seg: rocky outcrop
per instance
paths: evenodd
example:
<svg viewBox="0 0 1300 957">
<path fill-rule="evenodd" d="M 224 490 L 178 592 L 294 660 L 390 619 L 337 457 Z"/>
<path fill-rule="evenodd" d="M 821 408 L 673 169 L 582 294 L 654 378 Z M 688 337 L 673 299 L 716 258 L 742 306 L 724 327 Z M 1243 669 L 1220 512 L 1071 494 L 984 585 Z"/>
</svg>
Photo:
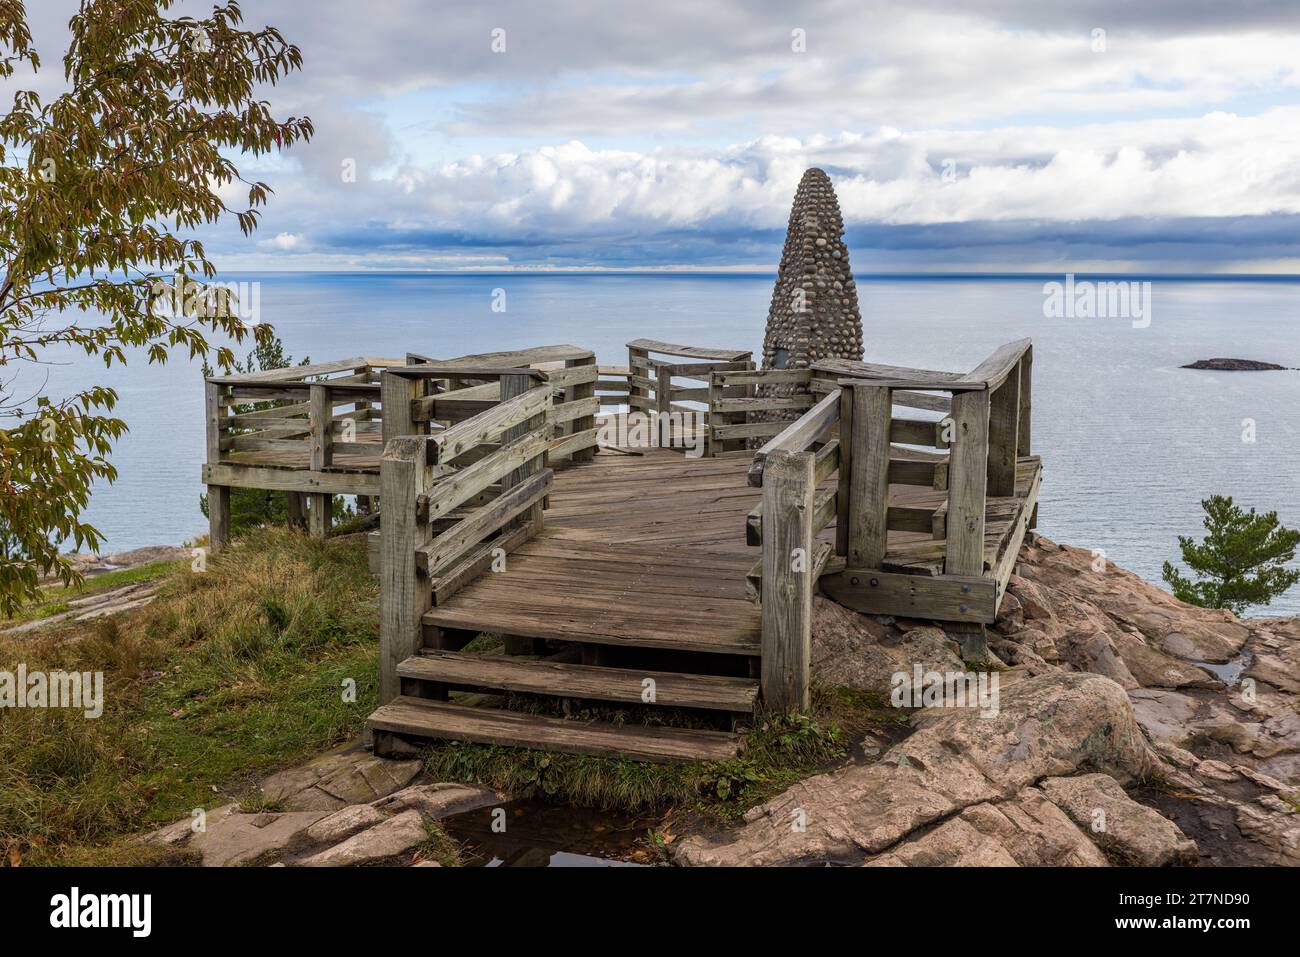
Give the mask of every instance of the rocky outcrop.
<svg viewBox="0 0 1300 957">
<path fill-rule="evenodd" d="M 1191 607 L 1102 557 L 1030 534 L 989 637 L 1002 693 L 998 715 L 983 719 L 976 708 L 927 707 L 911 714 L 913 733 L 873 764 L 855 764 L 800 783 L 749 814 L 743 826 L 730 832 L 691 834 L 674 848 L 681 864 L 810 863 L 828 862 L 885 865 L 982 864 L 1294 864 L 1300 854 L 1300 619 L 1239 619 L 1227 612 Z M 819 682 L 887 694 L 897 672 L 962 670 L 955 641 L 930 622 L 860 615 L 819 596 L 814 603 L 813 672 Z"/>
<path fill-rule="evenodd" d="M 1211 358 L 1190 363 L 1180 367 L 1188 369 L 1220 371 L 1283 371 L 1288 367 L 1267 362 L 1234 358 Z"/>
<path fill-rule="evenodd" d="M 1100 676 L 1059 672 L 1019 680 L 1002 694 L 997 716 L 985 717 L 973 709 L 924 716 L 914 734 L 888 751 L 879 762 L 865 766 L 849 766 L 800 782 L 774 800 L 749 812 L 741 829 L 722 835 L 693 835 L 675 845 L 676 861 L 686 864 L 759 864 L 868 863 L 885 852 L 896 853 L 885 864 L 924 859 L 941 843 L 962 842 L 975 857 L 998 857 L 999 851 L 984 844 L 995 843 L 1015 862 L 1017 834 L 1038 834 L 1040 863 L 1085 860 L 1068 817 L 1042 809 L 1039 793 L 1023 793 L 1041 779 L 1098 770 L 1126 783 L 1137 783 L 1155 767 L 1156 761 L 1134 719 L 1132 709 L 1121 687 Z M 898 844 L 925 837 L 919 829 L 964 816 L 964 820 L 918 848 Z"/>
<path fill-rule="evenodd" d="M 506 796 L 492 790 L 451 783 L 413 781 L 420 772 L 420 762 L 376 759 L 356 743 L 322 756 L 308 764 L 273 775 L 261 784 L 265 801 L 277 810 L 247 812 L 231 803 L 136 837 L 136 843 L 161 845 L 192 853 L 202 866 L 233 866 L 256 864 L 279 866 L 354 866 L 381 862 L 430 866 L 426 848 L 436 833 L 436 822 L 467 811 L 506 803 Z"/>
</svg>

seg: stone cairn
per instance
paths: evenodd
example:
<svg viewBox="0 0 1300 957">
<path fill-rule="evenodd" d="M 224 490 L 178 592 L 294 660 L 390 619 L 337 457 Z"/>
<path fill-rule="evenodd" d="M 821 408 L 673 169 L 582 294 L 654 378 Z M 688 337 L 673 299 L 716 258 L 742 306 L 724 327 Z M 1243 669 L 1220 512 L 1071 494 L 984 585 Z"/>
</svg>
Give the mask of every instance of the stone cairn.
<svg viewBox="0 0 1300 957">
<path fill-rule="evenodd" d="M 830 178 L 822 169 L 812 168 L 805 171 L 795 195 L 766 325 L 763 369 L 803 369 L 822 358 L 862 359 L 863 349 L 861 315 L 847 247 L 843 240 L 843 221 Z M 766 386 L 757 391 L 758 395 L 787 396 L 808 390 L 791 386 Z M 796 419 L 801 413 L 793 410 L 767 413 L 761 417 L 767 421 Z"/>
</svg>

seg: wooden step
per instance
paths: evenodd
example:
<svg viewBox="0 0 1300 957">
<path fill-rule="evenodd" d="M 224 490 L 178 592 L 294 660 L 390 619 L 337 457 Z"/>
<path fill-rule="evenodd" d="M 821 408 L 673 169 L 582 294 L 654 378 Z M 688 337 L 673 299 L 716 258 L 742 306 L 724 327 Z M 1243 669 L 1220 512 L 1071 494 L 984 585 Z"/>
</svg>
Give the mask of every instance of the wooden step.
<svg viewBox="0 0 1300 957">
<path fill-rule="evenodd" d="M 689 598 L 678 599 L 686 609 L 675 616 L 669 602 L 661 602 L 651 615 L 636 607 L 629 615 L 611 601 L 602 612 L 574 597 L 566 608 L 563 600 L 544 608 L 531 600 L 526 585 L 516 585 L 511 595 L 499 587 L 488 597 L 486 583 L 509 579 L 509 572 L 476 583 L 472 601 L 470 588 L 458 594 L 448 606 L 433 608 L 421 618 L 425 626 L 573 642 L 684 651 L 755 656 L 761 653 L 761 631 L 758 620 L 745 620 L 749 608 L 743 597 L 743 571 L 737 574 L 738 599 L 731 603 L 743 607 L 731 617 L 691 615 Z"/>
<path fill-rule="evenodd" d="M 654 704 L 659 706 L 707 709 L 751 713 L 759 690 L 758 681 L 742 678 L 604 667 L 493 655 L 479 655 L 436 650 L 426 650 L 419 655 L 407 659 L 398 665 L 397 672 L 400 677 L 452 685 L 618 702 L 643 703 L 646 678 L 654 681 Z"/>
<path fill-rule="evenodd" d="M 372 713 L 366 726 L 377 735 L 376 750 L 382 752 L 384 745 L 378 736 L 388 732 L 410 738 L 443 739 L 599 756 L 608 756 L 662 763 L 732 759 L 740 753 L 741 737 L 727 732 L 573 721 L 488 708 L 478 708 L 401 695 Z"/>
</svg>

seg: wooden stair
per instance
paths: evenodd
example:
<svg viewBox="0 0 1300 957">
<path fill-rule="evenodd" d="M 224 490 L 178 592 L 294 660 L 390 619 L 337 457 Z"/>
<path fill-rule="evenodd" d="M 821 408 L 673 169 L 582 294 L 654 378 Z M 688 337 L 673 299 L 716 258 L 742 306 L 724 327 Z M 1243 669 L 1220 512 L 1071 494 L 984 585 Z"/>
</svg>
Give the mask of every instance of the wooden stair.
<svg viewBox="0 0 1300 957">
<path fill-rule="evenodd" d="M 387 733 L 417 739 L 441 739 L 513 746 L 596 756 L 614 756 L 660 763 L 732 759 L 740 753 L 741 737 L 729 732 L 578 721 L 554 718 L 492 708 L 474 707 L 402 695 L 377 709 L 370 717 L 368 726 L 376 735 L 376 752 L 381 753 L 380 735 Z"/>
<path fill-rule="evenodd" d="M 496 654 L 480 655 L 428 649 L 398 664 L 397 674 L 404 679 L 447 687 L 488 689 L 615 702 L 643 703 L 648 681 L 652 681 L 654 704 L 667 707 L 692 708 L 752 714 L 759 687 L 754 679 L 595 666 Z"/>
</svg>

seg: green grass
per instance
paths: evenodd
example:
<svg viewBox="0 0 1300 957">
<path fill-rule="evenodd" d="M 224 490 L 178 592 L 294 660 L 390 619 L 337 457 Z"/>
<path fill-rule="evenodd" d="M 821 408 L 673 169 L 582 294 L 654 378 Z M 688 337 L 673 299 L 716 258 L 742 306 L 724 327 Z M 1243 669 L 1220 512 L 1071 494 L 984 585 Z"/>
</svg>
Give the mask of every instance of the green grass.
<svg viewBox="0 0 1300 957">
<path fill-rule="evenodd" d="M 55 586 L 43 589 L 41 600 L 26 606 L 12 618 L 0 619 L 0 625 L 17 624 L 45 618 L 70 610 L 73 600 L 110 589 L 161 578 L 181 567 L 185 563 L 167 562 L 157 562 L 137 567 L 112 571 L 86 578 L 80 586 L 73 587 Z"/>
<path fill-rule="evenodd" d="M 689 764 L 661 764 L 456 742 L 434 745 L 425 754 L 426 770 L 436 779 L 483 785 L 507 791 L 517 798 L 552 800 L 609 810 L 644 811 L 683 805 L 725 820 L 732 819 L 803 778 L 832 766 L 846 757 L 848 741 L 870 729 L 890 735 L 907 718 L 880 698 L 844 689 L 818 689 L 812 715 L 756 714 L 742 757 L 730 761 Z"/>
<path fill-rule="evenodd" d="M 364 546 L 356 542 L 317 541 L 282 529 L 260 532 L 208 561 L 207 572 L 195 574 L 186 562 L 167 571 L 169 577 L 155 603 L 135 613 L 106 619 L 71 634 L 65 632 L 0 639 L 0 667 L 104 672 L 105 702 L 103 717 L 88 720 L 79 710 L 8 710 L 0 721 L 0 849 L 38 863 L 94 858 L 93 847 L 123 833 L 177 820 L 196 808 L 226 803 L 267 773 L 311 756 L 358 733 L 375 702 L 377 675 L 376 585 L 367 572 Z M 355 682 L 355 702 L 344 701 L 344 681 Z"/>
</svg>

